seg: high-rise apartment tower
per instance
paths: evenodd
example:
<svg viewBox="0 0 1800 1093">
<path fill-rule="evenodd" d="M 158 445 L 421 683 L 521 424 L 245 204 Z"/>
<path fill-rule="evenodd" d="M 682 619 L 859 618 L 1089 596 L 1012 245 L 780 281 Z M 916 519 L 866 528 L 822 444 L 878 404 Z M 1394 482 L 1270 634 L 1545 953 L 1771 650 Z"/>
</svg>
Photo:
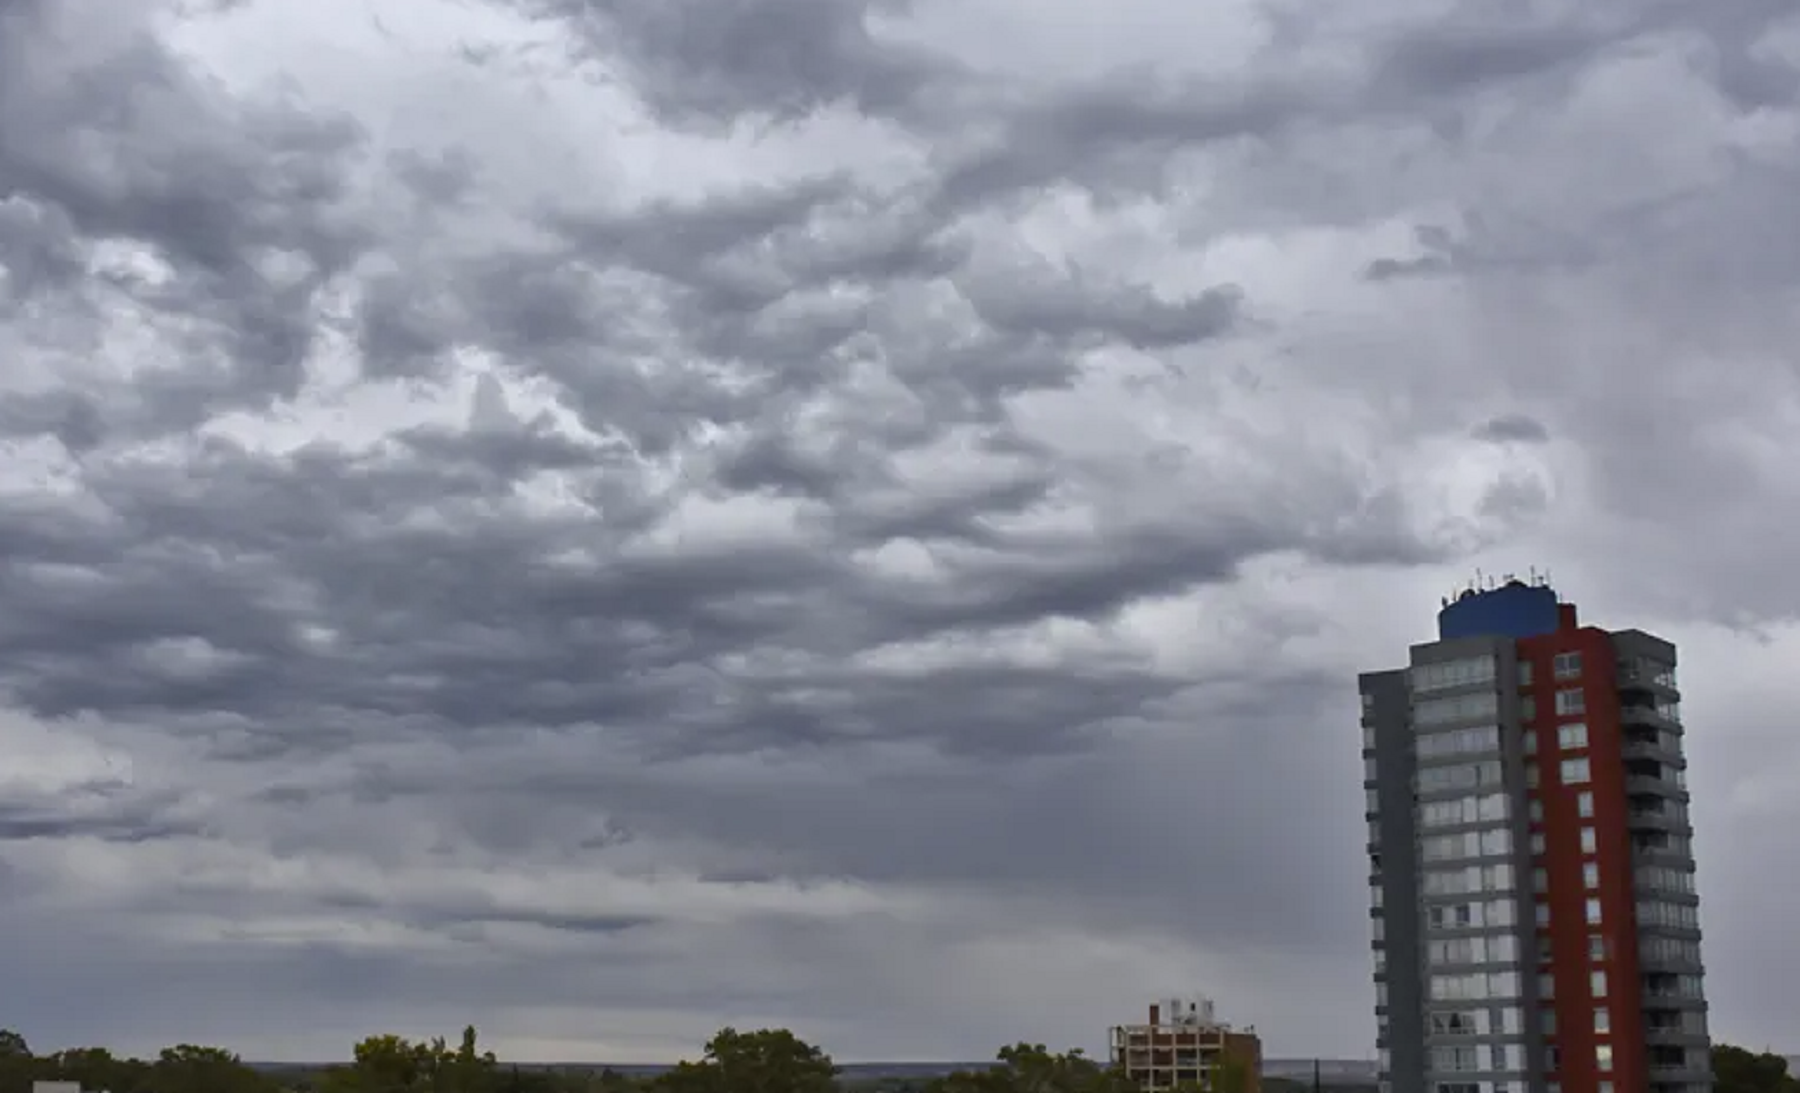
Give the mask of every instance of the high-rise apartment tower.
<svg viewBox="0 0 1800 1093">
<path fill-rule="evenodd" d="M 1705 1093 L 1712 1088 L 1675 646 L 1646 632 L 1585 627 L 1545 582 L 1508 579 L 1496 588 L 1463 591 L 1439 612 L 1439 641 L 1411 647 L 1409 667 L 1363 674 L 1360 681 L 1379 1047 L 1385 1093 Z"/>
</svg>

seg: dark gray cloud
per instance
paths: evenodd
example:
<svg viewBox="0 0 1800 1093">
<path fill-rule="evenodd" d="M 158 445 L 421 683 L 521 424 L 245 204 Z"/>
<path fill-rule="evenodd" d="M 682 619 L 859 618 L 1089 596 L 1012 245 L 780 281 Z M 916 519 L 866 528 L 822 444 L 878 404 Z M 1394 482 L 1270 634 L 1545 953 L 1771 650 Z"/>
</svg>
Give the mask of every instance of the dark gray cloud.
<svg viewBox="0 0 1800 1093">
<path fill-rule="evenodd" d="M 1508 414 L 1489 419 L 1478 426 L 1473 434 L 1478 438 L 1498 443 L 1543 443 L 1551 436 L 1546 426 L 1535 418 L 1520 414 Z"/>
<path fill-rule="evenodd" d="M 1800 760 L 1777 726 L 1796 640 L 1791 437 L 1797 31 L 1783 4 L 1384 5 L 1302 20 L 1274 2 L 1210 10 L 1133 0 L 1079 68 L 1022 4 L 505 2 L 411 7 L 376 26 L 285 1 L 168 5 L 96 24 L 85 0 L 0 6 L 0 745 L 0 900 L 39 946 L 0 955 L 0 980 L 31 987 L 34 1043 L 228 1040 L 250 1055 L 341 1053 L 357 1033 L 479 1024 L 507 1051 L 543 1058 L 671 1058 L 723 1023 L 790 1023 L 849 1057 L 979 1056 L 1016 1039 L 1085 1043 L 1162 991 L 1207 989 L 1282 1055 L 1367 1053 L 1369 996 L 1351 679 L 1429 634 L 1429 609 L 1466 566 L 1549 564 L 1591 617 L 1682 641 L 1719 1033 L 1761 1043 L 1792 1023 L 1763 965 L 1784 898 L 1720 832 L 1755 829 L 1765 860 L 1783 856 L 1793 807 L 1769 780 Z M 1230 62 L 1169 61 L 1168 42 L 1237 32 L 1260 42 Z"/>
<path fill-rule="evenodd" d="M 570 48 L 579 56 L 622 67 L 620 72 L 660 118 L 678 123 L 727 122 L 752 111 L 782 122 L 837 105 L 876 115 L 913 114 L 933 87 L 965 75 L 938 57 L 882 39 L 869 25 L 875 16 L 906 13 L 913 0 L 740 0 L 724 6 L 693 0 L 508 0 L 531 18 L 553 20 L 568 31 Z"/>
</svg>

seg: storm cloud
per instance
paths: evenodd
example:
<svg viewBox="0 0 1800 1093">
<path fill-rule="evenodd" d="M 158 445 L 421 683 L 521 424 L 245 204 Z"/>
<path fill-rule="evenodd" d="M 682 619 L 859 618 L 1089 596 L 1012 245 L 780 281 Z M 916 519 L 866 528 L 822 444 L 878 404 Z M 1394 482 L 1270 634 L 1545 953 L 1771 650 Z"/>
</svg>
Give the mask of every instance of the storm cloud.
<svg viewBox="0 0 1800 1093">
<path fill-rule="evenodd" d="M 1793 657 L 1800 654 L 1794 345 L 1800 337 L 1800 23 L 1787 4 L 1374 2 L 1326 17 L 1282 0 L 1131 0 L 1058 12 L 1017 0 L 423 0 L 369 16 L 349 3 L 0 3 L 0 898 L 10 929 L 34 943 L 0 950 L 34 1046 L 222 1041 L 251 1057 L 336 1058 L 362 1033 L 441 1034 L 469 1020 L 515 1058 L 669 1060 L 722 1024 L 785 1024 L 848 1059 L 981 1057 L 1016 1039 L 1089 1046 L 1154 995 L 1199 990 L 1263 1033 L 1271 1056 L 1373 1054 L 1353 677 L 1431 636 L 1433 610 L 1470 572 L 1546 569 L 1598 624 L 1648 629 L 1681 644 L 1715 1034 L 1758 1046 L 1791 1034 L 1799 959 L 1782 932 L 1800 892 L 1766 864 L 1794 857 Z"/>
</svg>

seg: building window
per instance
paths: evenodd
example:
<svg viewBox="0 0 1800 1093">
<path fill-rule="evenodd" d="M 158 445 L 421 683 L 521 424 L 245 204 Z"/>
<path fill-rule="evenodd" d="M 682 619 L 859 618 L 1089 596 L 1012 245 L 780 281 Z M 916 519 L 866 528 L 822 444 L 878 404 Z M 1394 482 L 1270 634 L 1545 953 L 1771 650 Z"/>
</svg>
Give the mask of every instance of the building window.
<svg viewBox="0 0 1800 1093">
<path fill-rule="evenodd" d="M 1592 818 L 1594 814 L 1594 799 L 1591 791 L 1582 791 L 1577 796 L 1577 813 L 1580 818 Z"/>
<path fill-rule="evenodd" d="M 1575 722 L 1559 726 L 1558 730 L 1559 746 L 1564 750 L 1579 750 L 1588 747 L 1588 736 L 1586 723 Z"/>
<path fill-rule="evenodd" d="M 1547 973 L 1540 974 L 1538 992 L 1540 997 L 1544 999 L 1553 999 L 1555 995 L 1555 980 L 1553 975 Z M 1552 1024 L 1554 1019 L 1552 1016 Z"/>
<path fill-rule="evenodd" d="M 1581 656 L 1579 652 L 1557 653 L 1553 660 L 1553 674 L 1556 679 L 1561 680 L 1576 678 L 1581 674 Z"/>
<path fill-rule="evenodd" d="M 1593 998 L 1597 999 L 1606 997 L 1607 991 L 1607 981 L 1606 972 L 1602 970 L 1596 970 L 1590 973 L 1590 991 Z"/>
<path fill-rule="evenodd" d="M 1596 1093 L 1615 1093 L 1615 1088 L 1614 1083 L 1610 1080 L 1603 1080 L 1597 1083 L 1596 1089 Z"/>
<path fill-rule="evenodd" d="M 1517 666 L 1518 685 L 1522 687 L 1529 687 L 1533 681 L 1532 663 L 1528 661 L 1518 661 Z"/>
<path fill-rule="evenodd" d="M 1589 942 L 1589 955 L 1591 961 L 1598 962 L 1605 960 L 1607 956 L 1608 947 L 1606 938 L 1602 935 L 1590 935 Z"/>
<path fill-rule="evenodd" d="M 1537 754 L 1538 749 L 1537 734 L 1535 730 L 1528 729 L 1523 732 L 1523 752 L 1528 756 Z"/>
<path fill-rule="evenodd" d="M 1594 1011 L 1594 1032 L 1599 1033 L 1610 1033 L 1610 1014 L 1608 1009 L 1604 1007 L 1597 1007 Z"/>
<path fill-rule="evenodd" d="M 1487 691 L 1419 701 L 1414 708 L 1414 722 L 1418 725 L 1440 724 L 1459 721 L 1480 721 L 1495 718 L 1498 713 L 1498 696 L 1496 692 Z"/>
<path fill-rule="evenodd" d="M 1477 657 L 1419 665 L 1412 668 L 1409 673 L 1410 686 L 1414 692 L 1428 692 L 1492 682 L 1496 679 L 1496 660 L 1491 654 Z"/>
<path fill-rule="evenodd" d="M 1535 917 L 1536 925 L 1540 927 L 1547 927 L 1550 923 L 1550 908 L 1548 904 L 1543 902 L 1539 902 L 1535 904 Z"/>
<path fill-rule="evenodd" d="M 1551 1008 L 1540 1009 L 1540 1022 L 1543 1036 L 1555 1036 L 1557 1027 L 1555 1010 Z M 1553 991 L 1548 991 L 1544 989 L 1547 984 L 1553 988 L 1553 979 L 1548 976 L 1540 976 L 1540 995 L 1547 998 L 1553 996 Z"/>
<path fill-rule="evenodd" d="M 1610 1072 L 1613 1067 L 1612 1046 L 1608 1044 L 1598 1044 L 1595 1049 L 1596 1067 L 1600 1072 Z"/>
<path fill-rule="evenodd" d="M 1589 782 L 1591 774 L 1589 760 L 1585 757 L 1576 758 L 1563 760 L 1560 767 L 1560 776 L 1562 783 L 1566 785 L 1583 784 Z"/>
<path fill-rule="evenodd" d="M 1585 854 L 1592 854 L 1597 852 L 1597 840 L 1595 828 L 1591 827 L 1581 827 L 1579 835 L 1581 852 Z"/>
<path fill-rule="evenodd" d="M 1529 801 L 1528 808 L 1528 812 L 1529 820 L 1534 823 L 1543 823 L 1543 812 L 1542 801 L 1534 797 Z"/>
<path fill-rule="evenodd" d="M 1362 731 L 1363 750 L 1370 751 L 1376 749 L 1376 729 L 1372 726 L 1363 726 Z"/>
<path fill-rule="evenodd" d="M 1526 783 L 1528 788 L 1535 789 L 1539 787 L 1540 783 L 1540 777 L 1538 765 L 1534 763 L 1527 763 L 1525 767 Z"/>
<path fill-rule="evenodd" d="M 1535 697 L 1528 695 L 1520 697 L 1520 717 L 1522 722 L 1529 723 L 1536 719 L 1536 708 Z"/>
<path fill-rule="evenodd" d="M 1545 868 L 1540 867 L 1533 870 L 1533 888 L 1534 892 L 1541 893 L 1547 892 L 1548 885 L 1547 872 Z"/>
<path fill-rule="evenodd" d="M 1584 887 L 1589 890 L 1597 890 L 1599 886 L 1599 870 L 1596 862 L 1584 862 L 1583 867 L 1583 873 Z"/>
<path fill-rule="evenodd" d="M 1541 831 L 1535 831 L 1530 833 L 1530 849 L 1532 854 L 1537 855 L 1542 855 L 1545 851 L 1545 834 Z"/>
<path fill-rule="evenodd" d="M 1602 921 L 1602 914 L 1601 901 L 1597 898 L 1588 898 L 1585 905 L 1586 920 L 1589 925 L 1599 925 Z"/>
<path fill-rule="evenodd" d="M 1584 692 L 1579 689 L 1568 689 L 1556 691 L 1555 700 L 1555 711 L 1558 716 L 1562 716 L 1580 714 L 1585 712 L 1585 701 Z"/>
</svg>

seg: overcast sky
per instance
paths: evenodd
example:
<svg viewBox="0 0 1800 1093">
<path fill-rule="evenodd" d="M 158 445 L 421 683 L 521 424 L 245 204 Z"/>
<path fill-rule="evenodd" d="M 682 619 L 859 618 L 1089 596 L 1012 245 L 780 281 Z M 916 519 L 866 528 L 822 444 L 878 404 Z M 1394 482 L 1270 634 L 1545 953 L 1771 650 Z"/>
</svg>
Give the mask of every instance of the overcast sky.
<svg viewBox="0 0 1800 1093">
<path fill-rule="evenodd" d="M 1438 599 L 1472 574 L 1544 568 L 1595 624 L 1648 629 L 1680 643 L 1714 1030 L 1724 1039 L 1795 1049 L 1800 780 L 1800 473 L 1800 22 L 1790 0 L 1106 0 L 0 0 L 0 975 L 9 1023 L 39 1047 L 222 1042 L 254 1058 L 341 1058 L 363 1033 L 452 1034 L 468 1020 L 512 1058 L 670 1060 L 723 1024 L 789 1026 L 847 1060 L 979 1058 L 1018 1038 L 1093 1049 L 1156 995 L 1204 991 L 1280 1055 L 1373 1056 L 1355 672 L 1403 663 L 1407 643 L 1432 639 Z"/>
</svg>

